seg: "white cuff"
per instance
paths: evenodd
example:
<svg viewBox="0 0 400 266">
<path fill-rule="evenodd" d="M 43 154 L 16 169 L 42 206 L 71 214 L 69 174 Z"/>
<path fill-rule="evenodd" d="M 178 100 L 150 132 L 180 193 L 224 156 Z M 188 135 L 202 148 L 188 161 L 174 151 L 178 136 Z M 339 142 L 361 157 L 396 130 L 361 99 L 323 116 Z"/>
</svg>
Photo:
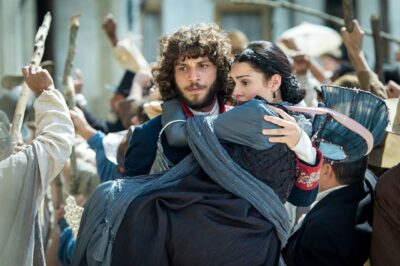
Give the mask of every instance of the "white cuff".
<svg viewBox="0 0 400 266">
<path fill-rule="evenodd" d="M 306 163 L 311 165 L 315 165 L 316 159 L 316 151 L 315 149 L 312 145 L 311 141 L 308 135 L 307 135 L 303 129 L 299 140 L 295 147 L 292 148 L 292 151 L 295 152 L 299 159 Z"/>
</svg>

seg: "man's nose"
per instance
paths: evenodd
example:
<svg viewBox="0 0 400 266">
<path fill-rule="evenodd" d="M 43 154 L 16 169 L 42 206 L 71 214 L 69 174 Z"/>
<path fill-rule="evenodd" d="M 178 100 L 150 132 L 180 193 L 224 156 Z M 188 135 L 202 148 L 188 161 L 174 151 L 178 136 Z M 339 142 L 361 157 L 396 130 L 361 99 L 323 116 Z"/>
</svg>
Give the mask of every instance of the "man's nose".
<svg viewBox="0 0 400 266">
<path fill-rule="evenodd" d="M 196 69 L 194 68 L 190 70 L 189 75 L 190 81 L 199 81 L 199 71 Z"/>
</svg>

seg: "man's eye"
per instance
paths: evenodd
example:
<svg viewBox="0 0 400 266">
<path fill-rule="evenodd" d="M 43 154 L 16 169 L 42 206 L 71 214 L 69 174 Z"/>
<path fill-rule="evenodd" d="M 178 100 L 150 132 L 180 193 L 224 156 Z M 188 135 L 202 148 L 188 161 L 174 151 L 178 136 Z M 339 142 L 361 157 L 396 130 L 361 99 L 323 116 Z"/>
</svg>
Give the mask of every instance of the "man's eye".
<svg viewBox="0 0 400 266">
<path fill-rule="evenodd" d="M 183 67 L 179 67 L 176 69 L 180 72 L 184 72 L 187 71 L 187 67 L 181 66 Z"/>
<path fill-rule="evenodd" d="M 208 64 L 201 64 L 201 68 L 207 68 L 208 66 Z"/>
</svg>

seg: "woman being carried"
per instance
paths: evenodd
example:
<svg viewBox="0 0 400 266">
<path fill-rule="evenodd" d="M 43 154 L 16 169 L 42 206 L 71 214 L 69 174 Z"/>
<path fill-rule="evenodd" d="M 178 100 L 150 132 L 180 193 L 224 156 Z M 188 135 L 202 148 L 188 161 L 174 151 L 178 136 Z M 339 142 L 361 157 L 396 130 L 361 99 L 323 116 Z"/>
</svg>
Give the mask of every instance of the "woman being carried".
<svg viewBox="0 0 400 266">
<path fill-rule="evenodd" d="M 251 42 L 241 53 L 236 55 L 232 65 L 231 74 L 233 89 L 232 96 L 238 105 L 253 99 L 257 99 L 265 103 L 274 115 L 268 115 L 263 118 L 268 122 L 278 126 L 261 132 L 251 133 L 253 137 L 261 138 L 263 133 L 268 142 L 286 144 L 296 155 L 296 166 L 297 172 L 293 182 L 293 187 L 287 200 L 295 206 L 308 206 L 313 202 L 318 191 L 319 170 L 322 162 L 322 157 L 320 152 L 311 142 L 309 135 L 311 135 L 311 122 L 302 115 L 290 111 L 291 116 L 280 109 L 270 105 L 284 106 L 297 104 L 301 106 L 305 93 L 292 73 L 290 64 L 285 54 L 275 45 L 266 41 Z M 165 132 L 168 142 L 171 146 L 180 147 L 188 145 L 183 123 L 171 123 L 171 121 L 184 121 L 185 117 L 178 101 L 176 99 L 164 102 L 163 107 L 162 123 L 165 127 Z M 237 127 L 241 116 L 237 114 L 237 119 L 232 119 L 231 127 L 220 130 L 216 126 L 215 131 L 218 139 L 228 141 L 236 141 L 235 136 L 248 134 L 246 126 Z M 281 119 L 275 114 L 281 115 Z M 234 109 L 227 112 L 232 112 Z"/>
</svg>

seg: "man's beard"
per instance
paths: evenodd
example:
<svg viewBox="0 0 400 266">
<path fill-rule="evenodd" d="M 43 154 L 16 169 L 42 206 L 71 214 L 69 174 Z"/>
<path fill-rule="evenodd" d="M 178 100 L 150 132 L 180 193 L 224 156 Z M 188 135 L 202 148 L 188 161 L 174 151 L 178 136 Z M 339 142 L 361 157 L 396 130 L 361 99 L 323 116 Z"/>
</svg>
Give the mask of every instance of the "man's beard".
<svg viewBox="0 0 400 266">
<path fill-rule="evenodd" d="M 185 104 L 190 108 L 197 110 L 210 106 L 213 103 L 217 96 L 219 84 L 216 79 L 210 87 L 205 97 L 199 100 L 191 100 L 185 97 L 181 91 L 182 90 L 176 89 L 178 95 L 180 99 L 182 99 Z M 201 86 L 197 83 L 193 83 L 189 86 L 196 86 L 198 87 Z"/>
</svg>

